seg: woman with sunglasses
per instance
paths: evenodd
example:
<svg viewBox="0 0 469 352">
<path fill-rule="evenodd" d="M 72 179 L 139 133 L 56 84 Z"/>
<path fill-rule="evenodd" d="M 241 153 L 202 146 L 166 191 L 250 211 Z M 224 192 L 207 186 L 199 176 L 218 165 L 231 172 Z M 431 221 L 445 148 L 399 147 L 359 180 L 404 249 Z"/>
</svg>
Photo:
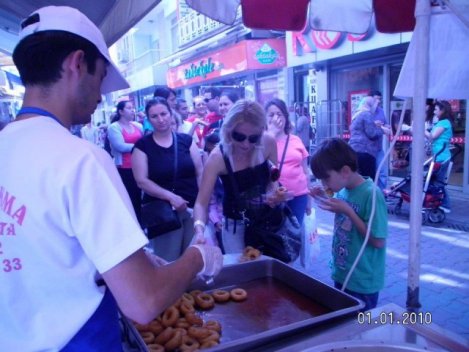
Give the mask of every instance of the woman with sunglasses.
<svg viewBox="0 0 469 352">
<path fill-rule="evenodd" d="M 307 163 L 308 153 L 301 139 L 297 135 L 290 134 L 291 124 L 287 107 L 284 101 L 277 98 L 274 98 L 267 103 L 265 107 L 267 120 L 267 132 L 276 139 L 278 158 L 280 163 L 279 168 L 281 171 L 279 181 L 281 185 L 285 187 L 293 194 L 293 198 L 287 202 L 288 205 L 296 217 L 300 225 L 302 225 L 305 213 L 309 214 L 311 210 L 311 200 L 308 195 L 308 177 L 309 173 Z"/>
<path fill-rule="evenodd" d="M 237 253 L 242 252 L 245 246 L 244 241 L 245 215 L 252 211 L 260 211 L 265 207 L 272 206 L 284 200 L 279 197 L 273 198 L 264 196 L 277 185 L 271 181 L 271 165 L 277 165 L 277 151 L 275 141 L 272 137 L 264 133 L 266 123 L 265 114 L 261 106 L 255 102 L 239 100 L 231 107 L 226 116 L 220 132 L 221 142 L 211 153 L 205 165 L 201 184 L 194 208 L 194 228 L 196 241 L 204 243 L 204 231 L 208 216 L 207 217 L 208 206 L 217 178 L 221 179 L 224 191 L 223 202 L 223 214 L 222 243 L 226 253 Z M 229 173 L 229 166 L 232 170 L 233 179 Z M 264 200 L 269 200 L 269 206 Z"/>
</svg>

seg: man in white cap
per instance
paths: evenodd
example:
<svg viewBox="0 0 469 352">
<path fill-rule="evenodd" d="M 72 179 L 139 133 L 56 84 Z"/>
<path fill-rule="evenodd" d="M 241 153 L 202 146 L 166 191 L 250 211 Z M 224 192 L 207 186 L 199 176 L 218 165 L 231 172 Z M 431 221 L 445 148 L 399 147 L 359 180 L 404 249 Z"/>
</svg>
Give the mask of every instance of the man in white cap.
<svg viewBox="0 0 469 352">
<path fill-rule="evenodd" d="M 141 323 L 149 322 L 179 297 L 197 275 L 216 276 L 223 265 L 220 249 L 204 244 L 191 245 L 178 261 L 164 265 L 143 250 L 147 240 L 137 221 L 128 196 L 110 157 L 99 147 L 73 136 L 69 131 L 70 125 L 87 123 L 104 93 L 128 87 L 126 82 L 111 61 L 102 35 L 96 26 L 80 12 L 72 8 L 51 6 L 37 10 L 22 23 L 21 38 L 13 53 L 13 58 L 26 89 L 22 108 L 17 118 L 0 132 L 0 264 L 2 271 L 0 278 L 0 349 L 6 351 L 122 351 L 118 319 L 117 306 L 128 318 Z"/>
</svg>

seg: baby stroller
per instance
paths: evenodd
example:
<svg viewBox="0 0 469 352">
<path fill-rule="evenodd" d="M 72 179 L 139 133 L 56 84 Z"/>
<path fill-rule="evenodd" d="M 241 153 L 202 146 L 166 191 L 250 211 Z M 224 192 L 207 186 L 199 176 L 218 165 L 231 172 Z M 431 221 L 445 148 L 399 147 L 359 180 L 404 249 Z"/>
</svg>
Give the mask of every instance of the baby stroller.
<svg viewBox="0 0 469 352">
<path fill-rule="evenodd" d="M 437 156 L 443 151 L 446 146 L 442 146 L 444 147 L 435 155 L 425 161 L 424 166 L 423 205 L 422 203 L 422 223 L 424 224 L 428 222 L 436 223 L 440 223 L 444 221 L 446 217 L 445 212 L 440 207 L 442 204 L 444 196 L 444 188 L 446 185 L 453 163 L 450 159 L 445 179 L 444 185 L 435 183 L 435 177 L 436 173 L 443 164 L 435 161 Z M 394 205 L 394 214 L 399 215 L 402 213 L 402 205 L 404 201 L 410 203 L 411 199 L 410 195 L 411 191 L 411 175 L 409 174 L 402 180 L 384 191 L 385 198 L 388 205 Z M 397 202 L 392 202 L 397 200 Z"/>
</svg>

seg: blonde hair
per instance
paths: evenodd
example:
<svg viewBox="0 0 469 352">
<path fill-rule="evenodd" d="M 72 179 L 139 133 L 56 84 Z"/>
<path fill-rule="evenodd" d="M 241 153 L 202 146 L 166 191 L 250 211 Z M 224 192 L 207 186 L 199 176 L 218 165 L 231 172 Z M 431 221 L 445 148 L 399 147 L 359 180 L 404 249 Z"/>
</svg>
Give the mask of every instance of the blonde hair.
<svg viewBox="0 0 469 352">
<path fill-rule="evenodd" d="M 372 113 L 373 115 L 376 110 L 378 103 L 372 96 L 366 96 L 361 99 L 356 111 L 355 112 L 352 117 L 353 121 L 360 113 L 364 111 L 368 111 Z"/>
<path fill-rule="evenodd" d="M 241 123 L 248 123 L 260 128 L 263 131 L 266 125 L 266 119 L 264 110 L 261 105 L 256 102 L 241 99 L 234 104 L 227 113 L 224 119 L 220 134 L 221 143 L 223 146 L 225 152 L 230 158 L 232 155 L 232 145 L 233 141 L 231 135 L 233 130 Z M 261 137 L 254 147 L 260 148 L 262 144 L 262 139 Z"/>
</svg>

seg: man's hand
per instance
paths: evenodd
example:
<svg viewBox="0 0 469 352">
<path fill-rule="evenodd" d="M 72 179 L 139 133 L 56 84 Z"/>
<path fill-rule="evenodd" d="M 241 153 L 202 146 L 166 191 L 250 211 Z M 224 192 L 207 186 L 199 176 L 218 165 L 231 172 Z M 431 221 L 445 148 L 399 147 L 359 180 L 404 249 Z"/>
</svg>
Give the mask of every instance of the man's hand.
<svg viewBox="0 0 469 352">
<path fill-rule="evenodd" d="M 189 246 L 198 249 L 202 257 L 204 265 L 202 269 L 197 275 L 201 275 L 211 277 L 218 275 L 221 270 L 223 266 L 223 256 L 219 247 L 211 245 L 194 244 L 194 245 Z"/>
</svg>

